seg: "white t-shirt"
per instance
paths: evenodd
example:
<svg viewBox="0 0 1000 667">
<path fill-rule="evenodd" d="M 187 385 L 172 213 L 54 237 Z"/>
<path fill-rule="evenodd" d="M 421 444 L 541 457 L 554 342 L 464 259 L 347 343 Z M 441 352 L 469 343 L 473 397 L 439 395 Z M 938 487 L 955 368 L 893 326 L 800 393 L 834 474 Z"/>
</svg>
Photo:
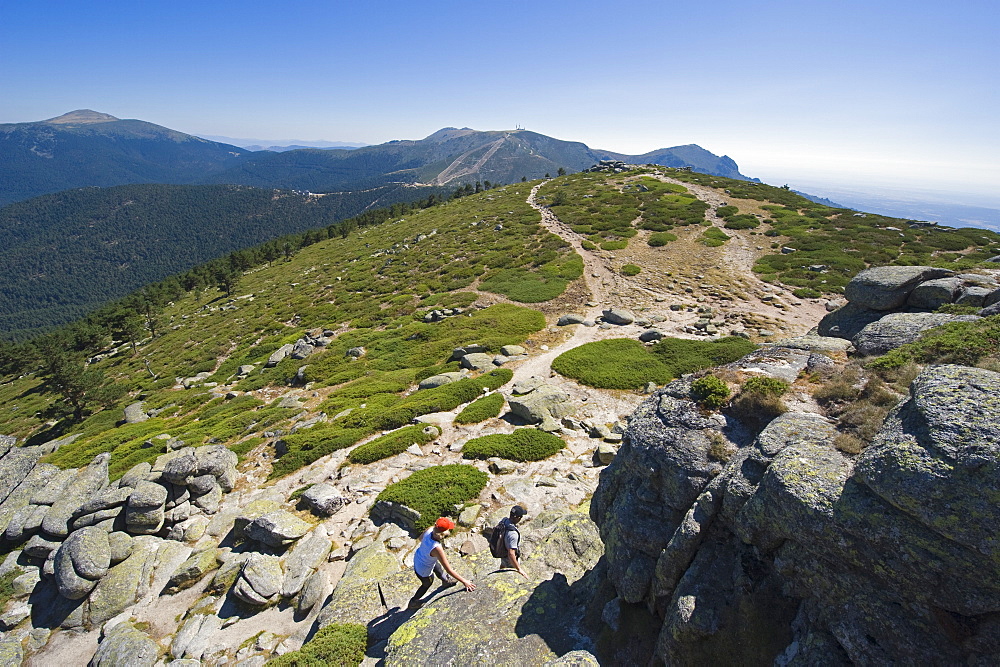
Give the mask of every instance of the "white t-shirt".
<svg viewBox="0 0 1000 667">
<path fill-rule="evenodd" d="M 418 576 L 426 577 L 432 574 L 434 567 L 437 563 L 437 558 L 430 552 L 441 543 L 432 537 L 433 527 L 426 530 L 423 534 L 419 545 L 414 555 L 414 570 Z"/>
</svg>

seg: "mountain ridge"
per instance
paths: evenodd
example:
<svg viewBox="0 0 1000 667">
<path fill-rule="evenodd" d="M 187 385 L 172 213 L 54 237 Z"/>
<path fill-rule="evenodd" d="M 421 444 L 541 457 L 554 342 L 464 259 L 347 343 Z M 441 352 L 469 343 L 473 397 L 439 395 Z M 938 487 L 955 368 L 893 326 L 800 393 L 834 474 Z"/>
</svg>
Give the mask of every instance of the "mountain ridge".
<svg viewBox="0 0 1000 667">
<path fill-rule="evenodd" d="M 508 183 L 525 178 L 533 179 L 562 170 L 580 171 L 603 159 L 618 159 L 631 163 L 651 162 L 746 180 L 730 157 L 717 156 L 693 144 L 656 150 L 637 156 L 590 148 L 581 142 L 560 140 L 527 130 L 487 131 L 448 127 L 416 140 L 396 140 L 377 145 L 346 148 L 299 148 L 279 152 L 251 150 L 209 140 L 141 120 L 120 118 L 83 108 L 45 121 L 0 124 L 0 205 L 75 187 L 124 185 L 134 183 L 193 184 L 229 184 L 323 192 L 340 192 L 396 183 L 451 185 L 481 181 Z"/>
</svg>

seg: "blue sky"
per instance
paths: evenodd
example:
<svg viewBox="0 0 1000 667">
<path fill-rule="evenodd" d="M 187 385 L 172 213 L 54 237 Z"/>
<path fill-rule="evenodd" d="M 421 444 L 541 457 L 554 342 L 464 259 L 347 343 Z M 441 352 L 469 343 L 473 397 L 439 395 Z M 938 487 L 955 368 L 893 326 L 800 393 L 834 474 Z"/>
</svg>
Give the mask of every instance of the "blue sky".
<svg viewBox="0 0 1000 667">
<path fill-rule="evenodd" d="M 995 0 L 826 1 L 602 2 L 318 2 L 31 2 L 0 0 L 0 123 L 38 120 L 85 107 L 125 118 L 139 118 L 191 133 L 267 139 L 322 139 L 376 143 L 399 138 L 421 138 L 446 125 L 503 130 L 519 125 L 552 136 L 631 154 L 690 142 L 735 159 L 744 173 L 777 183 L 804 181 L 935 189 L 1000 202 L 1000 10 Z"/>
</svg>

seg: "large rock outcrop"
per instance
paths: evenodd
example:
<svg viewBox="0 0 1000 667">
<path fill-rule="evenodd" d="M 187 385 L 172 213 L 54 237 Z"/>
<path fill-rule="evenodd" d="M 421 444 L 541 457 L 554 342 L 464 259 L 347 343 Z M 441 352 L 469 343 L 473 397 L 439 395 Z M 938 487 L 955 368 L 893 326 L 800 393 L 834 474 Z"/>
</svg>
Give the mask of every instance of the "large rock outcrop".
<svg viewBox="0 0 1000 667">
<path fill-rule="evenodd" d="M 1000 300 L 1000 286 L 993 275 L 973 274 L 955 274 L 950 270 L 924 266 L 884 266 L 869 268 L 856 275 L 845 288 L 846 305 L 824 316 L 817 329 L 821 336 L 837 337 L 852 341 L 858 352 L 865 355 L 878 355 L 916 340 L 923 331 L 954 321 L 970 321 L 978 317 L 969 315 L 961 316 L 932 312 L 942 306 L 952 303 L 980 308 L 979 317 L 995 314 L 989 307 Z"/>
<path fill-rule="evenodd" d="M 629 614 L 642 616 L 660 635 L 647 651 L 667 664 L 745 663 L 750 664 L 995 664 L 1000 654 L 1000 546 L 996 537 L 1000 513 L 1000 439 L 994 425 L 1000 421 L 1000 373 L 958 366 L 927 368 L 911 385 L 910 397 L 895 408 L 870 446 L 854 458 L 833 447 L 836 431 L 821 416 L 790 412 L 776 419 L 719 470 L 707 465 L 706 442 L 713 427 L 671 395 L 670 385 L 648 399 L 634 415 L 617 459 L 604 471 L 591 510 L 606 545 L 608 578 L 618 596 L 603 609 L 608 625 Z M 622 624 L 620 642 L 630 641 L 630 630 Z"/>
</svg>

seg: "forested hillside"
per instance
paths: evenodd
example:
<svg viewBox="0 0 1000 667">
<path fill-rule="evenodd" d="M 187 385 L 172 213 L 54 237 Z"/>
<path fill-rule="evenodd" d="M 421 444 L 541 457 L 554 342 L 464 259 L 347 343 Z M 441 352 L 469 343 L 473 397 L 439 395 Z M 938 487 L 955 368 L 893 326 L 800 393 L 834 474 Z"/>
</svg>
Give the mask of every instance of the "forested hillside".
<svg viewBox="0 0 1000 667">
<path fill-rule="evenodd" d="M 241 186 L 146 185 L 78 189 L 36 198 L 0 208 L 0 234 L 4 239 L 0 260 L 8 269 L 0 296 L 0 337 L 22 338 L 80 317 L 102 304 L 121 297 L 148 284 L 236 250 L 288 235 L 323 227 L 358 214 L 377 203 L 380 207 L 403 201 L 411 201 L 439 191 L 432 188 L 389 186 L 366 192 L 350 192 L 319 196 Z M 271 249 L 275 257 L 283 254 L 281 243 Z"/>
</svg>

